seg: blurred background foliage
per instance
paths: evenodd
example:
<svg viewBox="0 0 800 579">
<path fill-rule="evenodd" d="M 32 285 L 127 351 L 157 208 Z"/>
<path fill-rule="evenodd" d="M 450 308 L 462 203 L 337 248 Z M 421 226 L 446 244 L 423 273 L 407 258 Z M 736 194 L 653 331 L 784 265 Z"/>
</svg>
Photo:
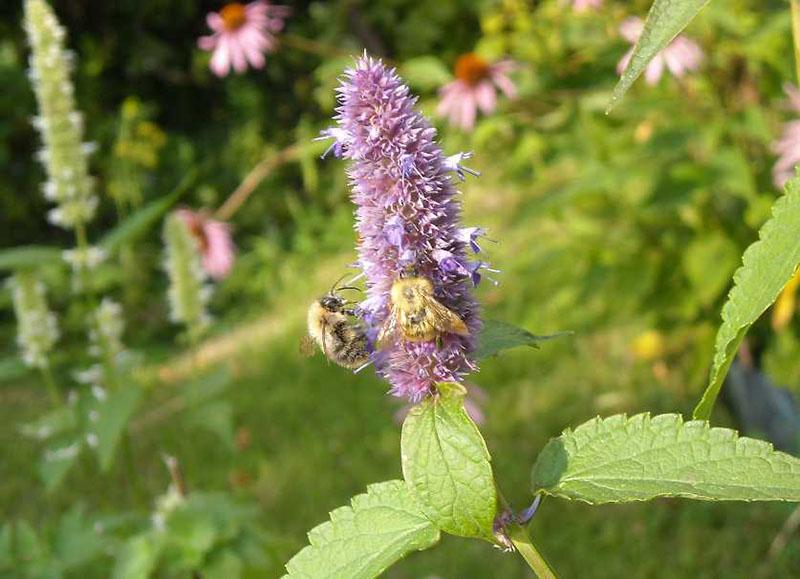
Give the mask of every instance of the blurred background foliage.
<svg viewBox="0 0 800 579">
<path fill-rule="evenodd" d="M 666 75 L 654 88 L 640 82 L 612 114 L 603 114 L 627 45 L 617 32 L 623 18 L 647 13 L 649 1 L 607 2 L 601 10 L 578 15 L 558 0 L 293 2 L 282 45 L 263 70 L 218 80 L 208 69 L 208 55 L 195 47 L 215 2 L 128 0 L 101 2 L 52 1 L 78 59 L 74 79 L 89 138 L 99 145 L 91 164 L 103 200 L 89 236 L 95 240 L 146 205 L 177 191 L 181 204 L 196 208 L 218 208 L 255 165 L 298 143 L 297 155 L 275 166 L 231 220 L 238 249 L 236 266 L 216 290 L 211 306 L 215 321 L 209 339 L 189 349 L 168 322 L 159 227 L 154 225 L 96 272 L 96 287 L 122 302 L 128 323 L 125 341 L 136 353 L 119 395 L 104 407 L 109 459 L 82 452 L 56 473 L 43 458 L 81 435 L 91 396 L 53 414 L 40 378 L 20 365 L 14 346 L 15 325 L 8 292 L 0 293 L 0 443 L 4 452 L 0 467 L 0 575 L 10 577 L 178 577 L 199 569 L 204 577 L 277 576 L 284 561 L 305 543 L 305 532 L 369 483 L 399 476 L 397 404 L 385 396 L 386 387 L 369 370 L 353 375 L 297 351 L 306 309 L 354 260 L 352 214 L 342 162 L 317 159 L 324 147 L 310 140 L 330 123 L 338 74 L 364 49 L 390 60 L 419 95 L 422 110 L 433 117 L 439 88 L 450 79 L 457 56 L 474 50 L 488 59 L 513 58 L 519 95 L 466 134 L 437 121 L 446 153 L 472 149 L 481 177 L 462 184 L 466 223 L 489 228 L 487 251 L 501 284 L 478 289 L 487 317 L 512 321 L 540 334 L 572 329 L 575 336 L 488 360 L 473 380 L 487 392 L 485 433 L 504 492 L 520 507 L 526 503 L 529 465 L 549 437 L 598 413 L 689 411 L 704 386 L 720 307 L 735 269 L 779 193 L 771 181 L 772 144 L 787 119 L 782 85 L 794 79 L 789 8 L 784 0 L 713 1 L 687 31 L 707 53 L 702 70 L 678 80 Z M 541 547 L 565 577 L 786 577 L 798 574 L 800 553 L 796 540 L 774 557 L 765 554 L 792 507 L 781 505 L 710 505 L 664 500 L 654 504 L 601 507 L 545 502 L 533 527 Z M 0 245 L 71 246 L 70 236 L 46 223 L 42 170 L 33 155 L 41 145 L 30 123 L 36 107 L 27 77 L 21 2 L 0 5 Z M 446 537 L 441 548 L 411 557 L 386 574 L 390 577 L 526 577 L 518 560 L 482 545 Z M 83 337 L 88 306 L 71 295 L 67 269 L 50 261 L 40 267 L 64 330 L 52 369 L 62 390 L 79 391 L 68 370 L 89 360 Z M 795 390 L 800 379 L 800 341 L 791 320 L 773 328 L 767 315 L 748 338 L 757 363 L 776 382 Z M 176 498 L 162 454 L 178 457 L 189 489 L 188 499 Z M 734 418 L 720 408 L 715 421 L 736 426 Z"/>
</svg>

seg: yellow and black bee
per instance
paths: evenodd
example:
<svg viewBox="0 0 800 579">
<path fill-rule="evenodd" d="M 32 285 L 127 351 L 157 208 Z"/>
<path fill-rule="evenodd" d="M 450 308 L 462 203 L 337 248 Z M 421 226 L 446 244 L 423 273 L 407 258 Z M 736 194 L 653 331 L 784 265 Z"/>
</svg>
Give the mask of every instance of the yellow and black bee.
<svg viewBox="0 0 800 579">
<path fill-rule="evenodd" d="M 308 310 L 307 318 L 308 334 L 301 343 L 301 350 L 308 355 L 313 354 L 313 344 L 317 345 L 328 359 L 345 368 L 356 369 L 369 362 L 369 352 L 367 346 L 367 339 L 362 326 L 354 317 L 354 311 L 346 306 L 350 304 L 336 293 L 344 289 L 357 289 L 350 287 L 334 287 L 330 292 L 312 303 Z"/>
</svg>

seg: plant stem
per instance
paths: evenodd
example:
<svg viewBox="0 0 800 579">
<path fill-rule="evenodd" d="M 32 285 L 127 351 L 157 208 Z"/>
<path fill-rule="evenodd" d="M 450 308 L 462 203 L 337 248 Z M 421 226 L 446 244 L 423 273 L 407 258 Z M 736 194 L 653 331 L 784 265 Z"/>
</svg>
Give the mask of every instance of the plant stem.
<svg viewBox="0 0 800 579">
<path fill-rule="evenodd" d="M 252 169 L 237 188 L 231 194 L 215 213 L 215 218 L 222 220 L 229 220 L 232 216 L 249 197 L 259 184 L 276 168 L 299 157 L 302 150 L 301 145 L 295 144 L 289 146 L 275 154 L 267 156 Z"/>
<path fill-rule="evenodd" d="M 797 81 L 800 85 L 800 0 L 790 0 L 791 13 L 792 17 L 792 25 L 795 61 Z"/>
<path fill-rule="evenodd" d="M 555 573 L 544 558 L 535 547 L 525 527 L 518 524 L 514 524 L 508 527 L 508 535 L 520 555 L 534 572 L 539 579 L 554 579 L 557 577 Z"/>
<path fill-rule="evenodd" d="M 293 34 L 285 33 L 280 36 L 281 42 L 287 46 L 326 58 L 333 56 L 345 57 L 352 56 L 351 52 L 340 47 L 295 35 Z"/>
<path fill-rule="evenodd" d="M 51 370 L 49 366 L 46 366 L 41 369 L 41 373 L 50 397 L 55 407 L 59 407 L 62 404 L 62 400 Z"/>
</svg>

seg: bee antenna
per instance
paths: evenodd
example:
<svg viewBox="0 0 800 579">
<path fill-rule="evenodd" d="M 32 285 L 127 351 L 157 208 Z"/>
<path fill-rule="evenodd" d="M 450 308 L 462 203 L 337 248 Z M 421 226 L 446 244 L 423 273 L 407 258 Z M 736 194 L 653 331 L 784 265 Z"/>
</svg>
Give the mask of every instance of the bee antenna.
<svg viewBox="0 0 800 579">
<path fill-rule="evenodd" d="M 336 289 L 340 290 L 338 291 L 345 290 L 352 290 L 364 293 L 362 289 L 354 286 L 342 286 Z"/>
<path fill-rule="evenodd" d="M 329 294 L 333 295 L 337 289 L 341 289 L 343 288 L 338 288 L 339 283 L 341 283 L 348 274 L 346 273 L 339 278 L 338 278 L 331 288 Z"/>
</svg>

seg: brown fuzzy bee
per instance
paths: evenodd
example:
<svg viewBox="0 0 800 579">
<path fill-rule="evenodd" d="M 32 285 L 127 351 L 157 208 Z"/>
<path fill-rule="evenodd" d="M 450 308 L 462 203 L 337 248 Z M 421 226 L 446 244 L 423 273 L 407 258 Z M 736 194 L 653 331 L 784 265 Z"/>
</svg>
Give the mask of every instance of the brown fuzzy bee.
<svg viewBox="0 0 800 579">
<path fill-rule="evenodd" d="M 464 322 L 458 315 L 436 300 L 431 281 L 422 277 L 406 277 L 396 280 L 391 289 L 391 311 L 378 336 L 378 344 L 380 345 L 399 333 L 402 339 L 413 342 L 428 341 L 441 338 L 442 334 L 449 333 L 465 336 L 469 336 L 469 330 Z"/>
</svg>

